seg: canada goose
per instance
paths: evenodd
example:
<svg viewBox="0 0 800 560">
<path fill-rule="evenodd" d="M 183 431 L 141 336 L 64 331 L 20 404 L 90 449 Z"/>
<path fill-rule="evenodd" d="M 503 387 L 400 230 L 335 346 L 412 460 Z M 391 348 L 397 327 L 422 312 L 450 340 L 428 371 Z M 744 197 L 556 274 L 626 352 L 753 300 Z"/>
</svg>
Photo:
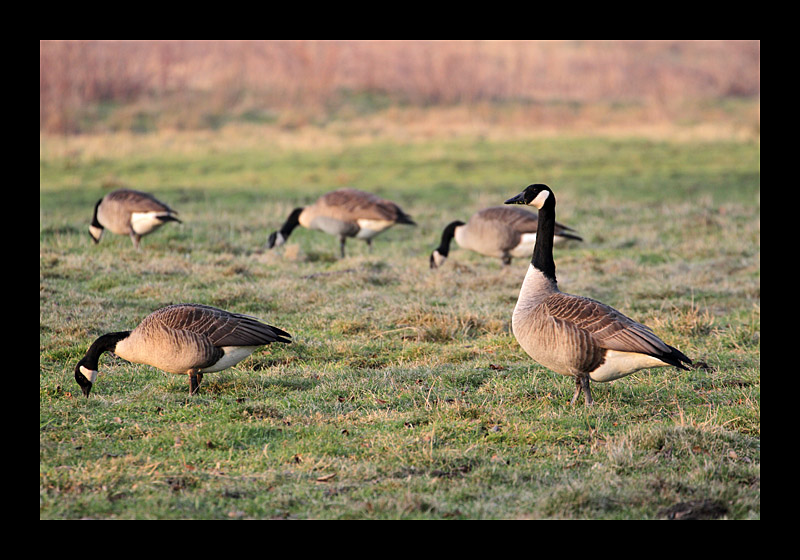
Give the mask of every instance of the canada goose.
<svg viewBox="0 0 800 560">
<path fill-rule="evenodd" d="M 181 222 L 176 216 L 177 212 L 148 193 L 127 189 L 119 189 L 108 194 L 96 203 L 93 217 L 89 230 L 90 235 L 95 243 L 99 243 L 105 227 L 115 234 L 130 236 L 135 248 L 139 250 L 139 243 L 142 236 L 152 232 L 168 221 Z"/>
<path fill-rule="evenodd" d="M 563 293 L 558 289 L 552 250 L 555 230 L 555 197 L 548 185 L 534 184 L 525 188 L 523 192 L 507 200 L 505 204 L 524 204 L 538 208 L 539 229 L 532 256 L 512 317 L 512 330 L 521 347 L 538 363 L 560 374 L 573 376 L 577 385 L 571 401 L 573 405 L 582 390 L 587 405 L 592 404 L 590 381 L 609 382 L 644 368 L 671 366 L 686 370 L 684 363 L 691 364 L 691 360 L 677 349 L 664 343 L 646 326 L 631 319 L 609 306 L 589 298 Z"/>
<path fill-rule="evenodd" d="M 187 303 L 168 306 L 155 311 L 149 315 L 133 330 L 105 334 L 96 339 L 75 367 L 75 378 L 87 398 L 96 379 L 99 359 L 104 352 L 110 351 L 127 361 L 150 365 L 166 372 L 189 375 L 191 395 L 196 393 L 204 373 L 220 371 L 231 367 L 248 356 L 260 346 L 274 342 L 289 343 L 292 336 L 278 328 L 262 323 L 254 317 L 229 312 L 205 305 Z"/>
<path fill-rule="evenodd" d="M 430 268 L 437 268 L 444 263 L 449 254 L 450 244 L 454 237 L 459 246 L 488 256 L 501 258 L 503 265 L 510 265 L 512 257 L 520 257 L 530 255 L 535 242 L 538 223 L 537 215 L 519 207 L 497 206 L 481 210 L 472 215 L 466 224 L 460 221 L 454 221 L 447 225 L 443 231 L 439 247 L 433 251 L 430 257 Z M 582 241 L 582 237 L 569 233 L 574 229 L 556 222 L 555 235 L 555 242 L 559 243 L 567 239 Z"/>
<path fill-rule="evenodd" d="M 313 205 L 294 209 L 280 230 L 272 233 L 268 239 L 268 248 L 282 245 L 298 224 L 306 228 L 321 231 L 339 237 L 341 258 L 345 256 L 344 250 L 346 237 L 353 237 L 365 240 L 370 248 L 373 237 L 397 223 L 401 224 L 416 225 L 414 221 L 396 204 L 373 194 L 350 188 L 345 188 L 330 192 L 322 196 Z"/>
</svg>

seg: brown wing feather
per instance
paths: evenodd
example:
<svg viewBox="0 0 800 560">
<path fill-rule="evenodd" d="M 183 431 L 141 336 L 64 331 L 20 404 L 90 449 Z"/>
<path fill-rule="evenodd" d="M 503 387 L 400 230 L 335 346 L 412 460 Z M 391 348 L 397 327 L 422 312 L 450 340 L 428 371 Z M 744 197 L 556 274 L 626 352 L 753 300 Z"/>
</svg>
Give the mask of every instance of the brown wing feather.
<svg viewBox="0 0 800 560">
<path fill-rule="evenodd" d="M 354 221 L 358 219 L 367 219 L 397 221 L 406 214 L 394 203 L 381 198 L 373 194 L 354 189 L 341 189 L 324 194 L 315 204 L 324 209 L 333 217 L 347 221 Z"/>
<path fill-rule="evenodd" d="M 488 220 L 501 222 L 507 226 L 520 233 L 536 233 L 538 225 L 538 219 L 536 215 L 529 211 L 513 206 L 498 206 L 484 209 L 474 215 L 477 220 Z"/>
<path fill-rule="evenodd" d="M 151 195 L 151 194 L 129 189 L 121 189 L 108 194 L 105 198 L 109 201 L 124 203 L 127 209 L 133 212 L 168 212 L 177 213 L 168 206 Z"/>
<path fill-rule="evenodd" d="M 609 306 L 589 298 L 560 293 L 545 300 L 548 315 L 558 320 L 564 321 L 590 334 L 595 344 L 602 348 L 627 352 L 637 352 L 656 356 L 672 352 L 671 348 L 662 341 L 646 326 L 633 320 Z"/>
<path fill-rule="evenodd" d="M 518 206 L 498 206 L 496 207 L 490 207 L 480 211 L 473 215 L 473 218 L 481 220 L 493 220 L 500 221 L 515 231 L 522 233 L 536 233 L 538 230 L 538 217 L 536 214 Z M 578 239 L 582 238 L 573 235 L 565 234 L 566 231 L 573 231 L 575 230 L 556 221 L 555 234 Z"/>
<path fill-rule="evenodd" d="M 250 316 L 229 312 L 212 307 L 198 304 L 179 304 L 160 309 L 149 316 L 142 322 L 151 321 L 172 329 L 189 331 L 208 338 L 215 347 L 230 346 L 254 346 L 277 342 L 289 343 L 292 336 L 280 329 L 263 323 Z"/>
</svg>

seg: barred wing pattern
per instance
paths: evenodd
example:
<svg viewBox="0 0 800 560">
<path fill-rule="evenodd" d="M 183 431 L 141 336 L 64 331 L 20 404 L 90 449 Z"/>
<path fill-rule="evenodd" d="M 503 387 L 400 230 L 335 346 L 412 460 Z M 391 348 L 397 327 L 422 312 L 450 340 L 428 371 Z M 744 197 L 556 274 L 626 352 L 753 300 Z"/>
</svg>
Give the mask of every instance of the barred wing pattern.
<svg viewBox="0 0 800 560">
<path fill-rule="evenodd" d="M 624 352 L 635 352 L 654 356 L 681 368 L 680 360 L 689 361 L 687 357 L 661 340 L 650 328 L 628 317 L 611 307 L 593 299 L 559 292 L 547 298 L 543 303 L 548 315 L 557 320 L 589 334 L 597 345 L 602 348 Z"/>
<path fill-rule="evenodd" d="M 197 304 L 179 304 L 160 309 L 145 318 L 140 327 L 147 330 L 150 323 L 171 329 L 191 332 L 207 338 L 215 347 L 234 346 L 256 346 L 276 342 L 290 343 L 291 335 L 280 329 L 263 323 L 251 316 L 224 311 L 213 307 Z"/>
</svg>

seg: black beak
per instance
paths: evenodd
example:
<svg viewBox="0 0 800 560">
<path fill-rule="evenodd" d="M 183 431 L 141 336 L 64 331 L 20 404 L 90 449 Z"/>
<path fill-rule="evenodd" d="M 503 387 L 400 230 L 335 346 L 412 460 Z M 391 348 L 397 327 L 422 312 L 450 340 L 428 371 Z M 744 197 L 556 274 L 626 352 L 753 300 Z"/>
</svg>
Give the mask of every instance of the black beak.
<svg viewBox="0 0 800 560">
<path fill-rule="evenodd" d="M 93 384 L 91 382 L 87 382 L 87 384 L 81 386 L 82 391 L 84 396 L 87 398 L 89 397 L 91 389 Z"/>
<path fill-rule="evenodd" d="M 524 192 L 523 192 L 507 200 L 506 200 L 504 204 L 525 204 L 524 197 Z"/>
</svg>

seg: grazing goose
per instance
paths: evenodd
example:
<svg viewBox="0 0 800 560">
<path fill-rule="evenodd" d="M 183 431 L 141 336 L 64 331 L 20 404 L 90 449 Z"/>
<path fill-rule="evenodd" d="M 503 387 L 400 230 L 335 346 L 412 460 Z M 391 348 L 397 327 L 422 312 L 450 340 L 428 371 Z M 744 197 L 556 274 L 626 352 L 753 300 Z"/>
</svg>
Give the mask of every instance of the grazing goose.
<svg viewBox="0 0 800 560">
<path fill-rule="evenodd" d="M 119 189 L 108 194 L 96 203 L 93 217 L 89 230 L 90 235 L 95 243 L 99 243 L 105 227 L 115 234 L 130 236 L 134 246 L 138 250 L 141 237 L 157 229 L 168 221 L 181 222 L 176 216 L 177 212 L 148 193 L 127 189 Z"/>
<path fill-rule="evenodd" d="M 442 266 L 448 256 L 451 241 L 454 237 L 459 246 L 488 256 L 501 258 L 504 266 L 511 264 L 511 258 L 530 255 L 535 242 L 538 223 L 537 215 L 521 208 L 505 206 L 497 206 L 481 210 L 471 216 L 466 224 L 460 221 L 453 221 L 445 227 L 439 247 L 433 251 L 430 257 L 430 268 L 436 268 Z M 555 242 L 559 243 L 567 239 L 582 241 L 582 237 L 567 232 L 575 231 L 569 227 L 556 222 L 555 235 Z"/>
<path fill-rule="evenodd" d="M 691 364 L 691 360 L 680 351 L 659 339 L 648 327 L 629 318 L 609 306 L 589 298 L 563 293 L 558 289 L 552 250 L 555 230 L 555 196 L 548 186 L 541 184 L 528 185 L 521 194 L 507 200 L 505 204 L 524 204 L 538 208 L 539 229 L 532 256 L 532 260 L 522 285 L 512 318 L 512 330 L 521 347 L 538 363 L 560 374 L 574 376 L 576 388 L 571 402 L 573 406 L 582 390 L 587 406 L 593 403 L 589 381 L 609 382 L 644 368 L 671 366 L 686 370 L 684 363 Z"/>
<path fill-rule="evenodd" d="M 345 255 L 344 249 L 346 238 L 353 237 L 365 240 L 370 248 L 373 237 L 397 223 L 401 224 L 416 225 L 414 221 L 396 204 L 373 194 L 350 188 L 345 188 L 330 192 L 320 197 L 313 205 L 294 209 L 280 230 L 272 233 L 268 240 L 268 248 L 283 245 L 297 225 L 338 236 L 340 240 L 340 254 L 343 259 Z"/>
<path fill-rule="evenodd" d="M 217 372 L 231 367 L 248 356 L 260 346 L 274 342 L 289 343 L 291 335 L 278 328 L 264 324 L 252 317 L 198 304 L 177 304 L 158 309 L 146 317 L 134 330 L 111 333 L 100 336 L 90 347 L 75 369 L 75 378 L 87 398 L 97 375 L 99 357 L 108 350 L 127 361 L 150 365 L 169 373 L 188 374 L 190 382 L 190 395 L 196 393 L 204 373 Z"/>
</svg>

